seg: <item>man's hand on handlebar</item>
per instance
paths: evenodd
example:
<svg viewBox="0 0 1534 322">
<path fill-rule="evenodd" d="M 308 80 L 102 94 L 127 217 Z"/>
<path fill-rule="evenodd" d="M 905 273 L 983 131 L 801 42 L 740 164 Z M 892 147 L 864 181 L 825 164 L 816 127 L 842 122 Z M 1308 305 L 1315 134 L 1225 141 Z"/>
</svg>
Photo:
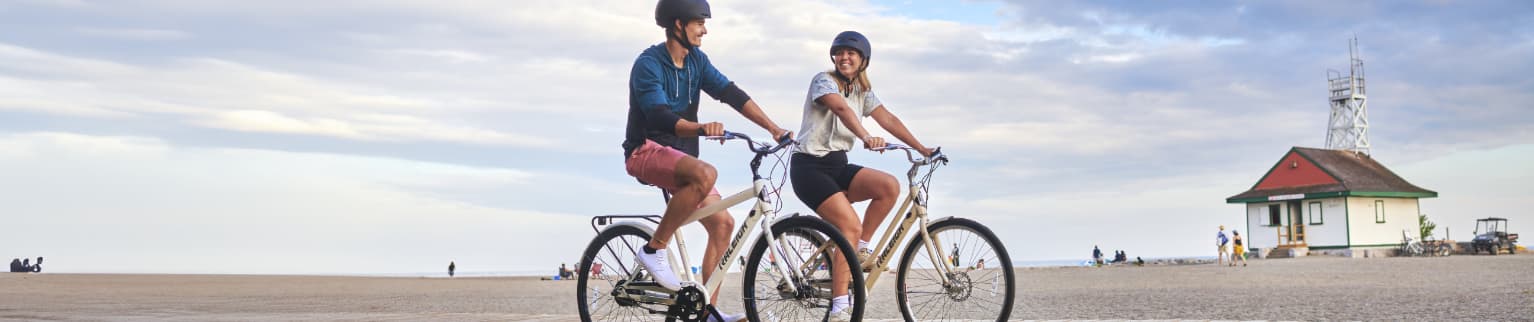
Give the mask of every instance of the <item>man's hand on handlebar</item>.
<svg viewBox="0 0 1534 322">
<path fill-rule="evenodd" d="M 722 123 L 716 122 L 709 122 L 707 123 L 701 123 L 700 134 L 704 136 L 720 136 L 724 135 L 724 127 Z"/>
</svg>

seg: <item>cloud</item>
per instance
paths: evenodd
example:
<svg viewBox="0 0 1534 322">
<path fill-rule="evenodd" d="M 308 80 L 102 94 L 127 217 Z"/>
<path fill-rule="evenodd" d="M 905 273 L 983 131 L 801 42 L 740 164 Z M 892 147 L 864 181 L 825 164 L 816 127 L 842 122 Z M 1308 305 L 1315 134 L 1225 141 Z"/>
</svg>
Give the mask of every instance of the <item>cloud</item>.
<svg viewBox="0 0 1534 322">
<path fill-rule="evenodd" d="M 1105 219 L 1148 225 L 1138 208 L 1190 213 L 1189 227 L 1221 221 L 1222 198 L 1242 189 L 1289 146 L 1321 146 L 1327 114 L 1324 71 L 1346 67 L 1345 39 L 1359 35 L 1368 66 L 1375 155 L 1403 166 L 1469 150 L 1492 149 L 1534 141 L 1532 62 L 1534 25 L 1516 14 L 1528 3 L 1403 3 L 1384 6 L 1372 2 L 1154 3 L 1004 1 L 982 22 L 941 20 L 870 2 L 718 0 L 703 48 L 722 71 L 748 92 L 778 124 L 797 130 L 810 75 L 830 68 L 825 55 L 830 37 L 843 30 L 863 30 L 875 43 L 871 74 L 880 97 L 924 143 L 943 145 L 957 161 L 944 171 L 934 210 L 982 217 L 1000 227 L 1090 227 Z M 654 189 L 635 184 L 617 166 L 625 116 L 627 72 L 638 52 L 664 39 L 652 20 L 653 2 L 637 1 L 326 1 L 297 6 L 284 2 L 145 1 L 75 3 L 75 7 L 8 3 L 0 37 L 0 115 L 13 122 L 1 131 L 67 133 L 95 138 L 154 138 L 138 143 L 176 147 L 158 152 L 178 162 L 204 164 L 174 175 L 229 172 L 211 165 L 250 159 L 245 167 L 304 170 L 276 176 L 294 182 L 325 181 L 339 191 L 401 203 L 382 223 L 437 209 L 503 214 L 512 209 L 560 226 L 554 217 L 655 209 Z M 703 157 L 721 168 L 722 186 L 745 186 L 739 148 L 708 146 Z M 721 104 L 705 99 L 700 117 L 749 133 L 760 130 Z M 60 157 L 34 136 L 0 145 L 0 156 Z M 854 152 L 854 162 L 897 174 L 907 165 L 893 156 Z M 335 176 L 303 164 L 312 162 L 337 168 L 380 167 L 373 172 Z M 369 202 L 355 201 L 322 209 L 338 212 L 382 212 Z M 306 194 L 282 193 L 272 200 L 287 200 L 321 209 Z M 261 182 L 267 190 L 283 185 L 254 175 L 223 179 Z M 1078 254 L 1037 249 L 1026 252 L 1037 259 Z M 1203 249 L 1172 240 L 1166 255 Z M 439 170 L 428 176 L 395 178 L 420 166 Z M 429 226 L 468 233 L 496 233 L 479 227 Z M 600 205 L 582 197 L 590 191 L 607 199 Z M 314 155 L 339 156 L 347 162 L 316 161 Z M 1111 198 L 1124 205 L 1089 207 Z M 170 212 L 213 212 L 212 206 Z M 786 210 L 805 212 L 791 197 Z"/>
<path fill-rule="evenodd" d="M 0 236 L 7 245 L 30 241 L 28 251 L 58 259 L 58 272 L 342 273 L 408 273 L 437 271 L 438 262 L 455 258 L 461 263 L 472 263 L 477 271 L 527 271 L 547 266 L 527 259 L 559 260 L 579 250 L 576 244 L 521 250 L 527 257 L 504 257 L 505 248 L 460 247 L 483 244 L 507 245 L 534 244 L 585 230 L 584 219 L 569 213 L 534 210 L 512 203 L 490 206 L 438 195 L 436 188 L 451 187 L 457 192 L 504 191 L 506 187 L 532 183 L 533 174 L 514 168 L 484 168 L 383 158 L 265 150 L 181 147 L 153 137 L 101 136 L 56 132 L 0 133 L 0 167 L 26 170 L 0 173 L 0 201 L 5 201 L 10 226 L 27 228 Z M 544 181 L 545 187 L 574 192 L 577 187 Z"/>
<path fill-rule="evenodd" d="M 157 41 L 180 40 L 189 38 L 193 35 L 185 32 L 174 30 L 150 29 L 107 28 L 95 28 L 83 27 L 75 29 L 81 33 L 89 36 L 130 40 Z"/>
</svg>

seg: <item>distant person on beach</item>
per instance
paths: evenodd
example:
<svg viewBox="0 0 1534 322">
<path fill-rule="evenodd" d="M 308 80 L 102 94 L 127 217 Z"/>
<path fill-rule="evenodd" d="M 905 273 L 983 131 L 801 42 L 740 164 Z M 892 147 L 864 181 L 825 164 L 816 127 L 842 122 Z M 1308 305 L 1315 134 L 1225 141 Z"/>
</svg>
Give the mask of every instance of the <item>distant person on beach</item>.
<svg viewBox="0 0 1534 322">
<path fill-rule="evenodd" d="M 1142 258 L 1137 256 L 1136 259 L 1136 266 L 1144 266 L 1145 263 Z"/>
<path fill-rule="evenodd" d="M 28 258 L 22 260 L 22 264 L 21 268 L 19 272 L 30 272 L 32 271 L 32 267 L 30 263 L 30 259 Z"/>
<path fill-rule="evenodd" d="M 448 267 L 448 272 L 450 277 L 454 277 L 455 275 L 456 265 L 454 261 L 450 261 L 450 263 Z"/>
<path fill-rule="evenodd" d="M 21 272 L 22 268 L 22 263 L 20 259 L 18 258 L 13 258 L 13 260 L 10 264 L 10 268 L 9 272 L 15 273 L 16 272 Z"/>
<path fill-rule="evenodd" d="M 1094 262 L 1096 266 L 1102 266 L 1104 263 L 1103 258 L 1103 254 L 1100 250 L 1097 245 L 1094 245 L 1094 248 L 1092 252 L 1092 257 Z"/>
<path fill-rule="evenodd" d="M 1228 242 L 1228 238 L 1224 231 L 1225 227 L 1222 225 L 1219 226 L 1219 231 L 1217 234 L 1216 239 L 1218 251 L 1217 258 L 1217 265 L 1224 265 L 1223 261 L 1226 257 L 1228 253 L 1226 247 Z"/>
<path fill-rule="evenodd" d="M 1245 255 L 1245 251 L 1243 239 L 1239 233 L 1240 232 L 1232 229 L 1233 241 L 1233 251 L 1231 257 L 1231 261 L 1230 265 L 1234 266 L 1238 258 L 1241 262 L 1242 266 L 1247 266 Z"/>
<path fill-rule="evenodd" d="M 574 279 L 574 272 L 567 268 L 566 263 L 562 263 L 559 269 L 560 271 L 560 275 L 562 279 Z"/>
<path fill-rule="evenodd" d="M 37 258 L 36 264 L 33 265 L 32 270 L 33 273 L 40 273 L 42 269 L 41 265 L 43 262 L 43 256 L 42 258 L 41 256 Z"/>
</svg>

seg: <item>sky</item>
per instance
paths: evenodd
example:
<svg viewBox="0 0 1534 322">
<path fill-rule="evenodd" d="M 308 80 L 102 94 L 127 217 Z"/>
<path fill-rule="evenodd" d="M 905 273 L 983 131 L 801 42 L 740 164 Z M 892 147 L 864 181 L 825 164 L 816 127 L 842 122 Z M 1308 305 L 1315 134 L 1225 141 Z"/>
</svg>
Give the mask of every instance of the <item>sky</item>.
<svg viewBox="0 0 1534 322">
<path fill-rule="evenodd" d="M 640 51 L 664 40 L 650 1 L 531 0 L 527 1 L 360 1 L 2 0 L 0 6 L 0 228 L 0 257 L 46 257 L 45 270 L 56 272 L 266 274 L 422 274 L 442 271 L 450 260 L 463 272 L 553 272 L 559 263 L 573 264 L 592 236 L 591 215 L 660 213 L 657 190 L 637 184 L 620 167 L 629 68 Z M 721 71 L 749 93 L 778 124 L 797 131 L 810 78 L 831 67 L 826 51 L 834 34 L 859 30 L 871 39 L 870 77 L 881 100 L 925 143 L 942 146 L 954 161 L 934 177 L 930 213 L 976 219 L 996 231 L 1016 262 L 1086 259 L 1093 245 L 1148 258 L 1208 255 L 1216 226 L 1243 223 L 1244 206 L 1223 200 L 1250 188 L 1291 146 L 1324 147 L 1328 114 L 1326 71 L 1348 68 L 1348 40 L 1356 35 L 1368 75 L 1371 155 L 1408 180 L 1441 196 L 1421 201 L 1422 212 L 1463 241 L 1478 217 L 1507 216 L 1514 232 L 1534 221 L 1524 205 L 1534 191 L 1534 80 L 1534 3 L 1523 1 L 1078 1 L 714 1 L 703 48 Z M 704 144 L 702 158 L 719 168 L 721 192 L 748 187 L 747 154 L 736 145 Z M 752 135 L 765 133 L 721 103 L 707 99 L 700 117 Z M 899 156 L 854 150 L 851 161 L 900 176 L 907 166 Z M 704 232 L 695 224 L 683 229 L 699 258 Z M 787 191 L 782 213 L 811 213 Z M 740 221 L 748 208 L 731 210 Z"/>
</svg>

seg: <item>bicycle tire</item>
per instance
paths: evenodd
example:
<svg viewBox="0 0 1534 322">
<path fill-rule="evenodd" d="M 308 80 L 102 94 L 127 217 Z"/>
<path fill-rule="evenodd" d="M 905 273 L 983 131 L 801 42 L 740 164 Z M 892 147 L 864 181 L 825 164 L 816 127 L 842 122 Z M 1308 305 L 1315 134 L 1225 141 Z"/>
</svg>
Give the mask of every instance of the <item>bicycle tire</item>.
<svg viewBox="0 0 1534 322">
<path fill-rule="evenodd" d="M 939 241 L 946 243 L 952 241 L 942 237 L 946 231 L 958 229 L 967 230 L 975 234 L 979 240 L 964 241 L 973 247 L 975 242 L 983 242 L 992 250 L 1001 270 L 998 277 L 1004 280 L 1003 294 L 999 302 L 1000 307 L 993 320 L 1000 321 L 1009 320 L 1017 292 L 1015 273 L 1009 255 L 1004 246 L 989 228 L 972 220 L 961 218 L 952 218 L 931 223 L 927 228 L 930 233 L 937 236 Z M 903 318 L 907 321 L 925 321 L 954 319 L 971 320 L 982 319 L 991 321 L 990 314 L 979 314 L 972 316 L 960 316 L 952 312 L 941 312 L 929 314 L 922 314 L 913 310 L 909 278 L 918 273 L 912 271 L 913 261 L 918 258 L 926 258 L 927 254 L 923 248 L 926 244 L 922 235 L 916 234 L 909 243 L 901 258 L 897 274 L 896 296 Z M 969 277 L 966 271 L 964 277 L 968 282 L 965 297 L 956 302 L 967 302 L 975 287 L 974 279 Z M 946 294 L 951 300 L 956 291 L 950 291 Z M 991 275 L 982 275 L 979 280 L 983 281 Z M 978 257 L 970 252 L 969 258 Z"/>
<path fill-rule="evenodd" d="M 639 306 L 633 306 L 626 310 L 611 298 L 588 298 L 592 295 L 603 295 L 601 289 L 593 289 L 591 283 L 591 271 L 593 263 L 603 263 L 602 276 L 609 276 L 626 279 L 626 274 L 605 274 L 609 272 L 623 272 L 637 268 L 638 264 L 632 260 L 636 251 L 650 240 L 651 234 L 635 226 L 623 225 L 614 225 L 595 236 L 582 254 L 581 262 L 577 264 L 578 271 L 576 298 L 581 321 L 585 322 L 619 320 L 631 321 L 635 320 L 644 321 L 654 320 L 675 321 L 675 318 L 651 313 Z M 591 305 L 598 302 L 604 302 L 615 310 L 623 309 L 637 314 L 628 314 L 629 318 L 606 318 L 594 319 Z M 621 241 L 621 249 L 608 249 L 613 240 Z M 613 284 L 603 286 L 610 290 Z M 599 294 L 587 294 L 592 290 Z M 666 307 L 659 307 L 663 312 Z M 624 265 L 626 260 L 629 265 Z"/>
<path fill-rule="evenodd" d="M 817 242 L 824 242 L 828 239 L 835 244 L 838 249 L 849 250 L 854 249 L 835 227 L 817 217 L 805 216 L 795 216 L 786 218 L 770 226 L 776 240 L 789 235 L 815 236 Z M 743 303 L 748 321 L 755 322 L 783 320 L 784 316 L 762 318 L 763 313 L 757 302 L 758 298 L 768 298 L 768 294 L 758 294 L 757 275 L 761 270 L 761 266 L 768 246 L 765 238 L 759 238 L 751 250 L 743 273 Z M 849 293 L 851 297 L 852 321 L 862 320 L 865 312 L 866 294 L 863 273 L 853 268 L 849 285 Z M 854 251 L 842 251 L 836 253 L 841 255 L 850 267 L 860 267 Z M 818 298 L 810 301 L 824 300 L 827 304 L 825 312 L 810 320 L 823 319 L 829 314 L 829 301 L 832 300 L 828 296 L 822 299 Z M 824 270 L 828 274 L 835 268 L 828 261 Z M 775 291 L 778 285 L 761 285 Z M 801 321 L 806 319 L 798 318 L 786 321 Z M 815 244 L 816 249 L 821 245 Z"/>
</svg>

